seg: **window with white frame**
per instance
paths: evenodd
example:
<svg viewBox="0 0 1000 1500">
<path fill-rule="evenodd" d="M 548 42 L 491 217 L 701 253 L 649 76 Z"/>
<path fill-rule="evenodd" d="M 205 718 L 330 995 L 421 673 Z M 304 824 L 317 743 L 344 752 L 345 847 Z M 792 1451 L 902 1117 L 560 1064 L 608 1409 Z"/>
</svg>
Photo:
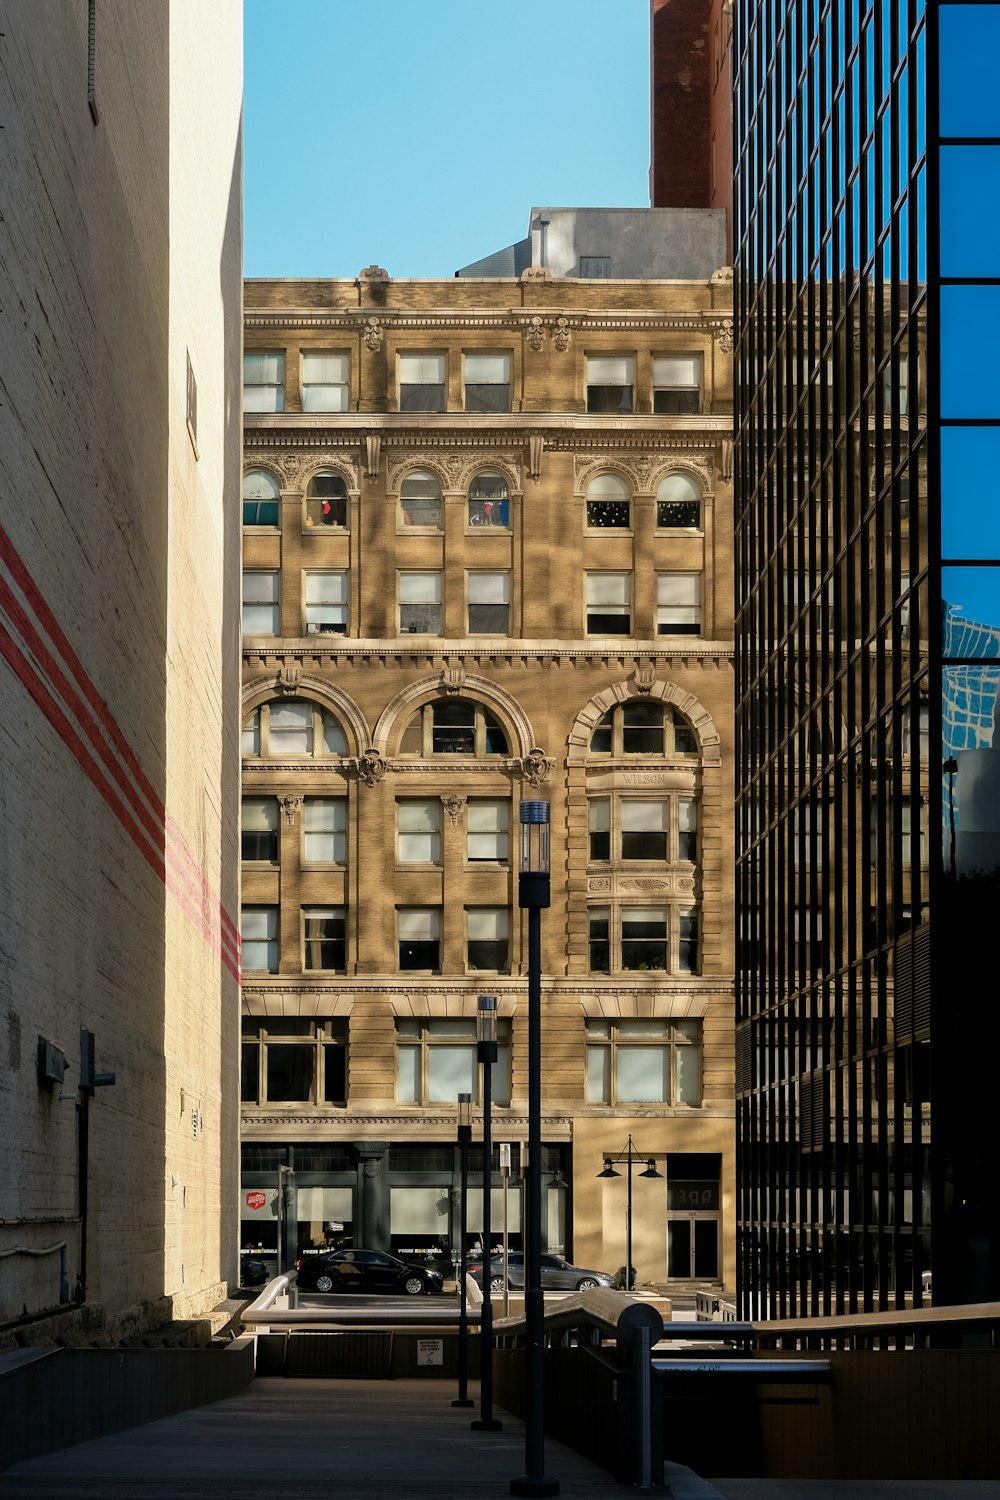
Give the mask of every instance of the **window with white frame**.
<svg viewBox="0 0 1000 1500">
<path fill-rule="evenodd" d="M 244 972 L 277 972 L 279 956 L 278 931 L 278 908 L 274 906 L 248 906 L 241 907 L 240 931 L 241 935 L 241 967 Z"/>
<path fill-rule="evenodd" d="M 509 860 L 510 832 L 510 800 L 499 798 L 469 798 L 466 804 L 467 834 L 466 855 L 468 862 L 490 862 L 506 864 Z"/>
<path fill-rule="evenodd" d="M 293 700 L 268 702 L 254 710 L 244 722 L 242 734 L 242 754 L 247 757 L 278 758 L 285 756 L 298 758 L 347 755 L 347 743 L 343 730 L 333 715 L 310 701 Z"/>
<path fill-rule="evenodd" d="M 629 635 L 631 631 L 631 600 L 632 574 L 627 572 L 592 572 L 586 574 L 586 632 L 591 635 Z"/>
<path fill-rule="evenodd" d="M 413 470 L 404 477 L 399 492 L 399 521 L 403 528 L 420 528 L 439 531 L 443 528 L 443 508 L 440 482 L 434 474 L 425 470 Z"/>
<path fill-rule="evenodd" d="M 343 1019 L 275 1017 L 243 1018 L 242 1026 L 241 1102 L 250 1105 L 343 1105 L 346 1101 L 348 1024 Z"/>
<path fill-rule="evenodd" d="M 442 412 L 446 410 L 447 381 L 447 355 L 442 352 L 425 352 L 421 353 L 399 354 L 398 359 L 399 387 L 399 411 Z"/>
<path fill-rule="evenodd" d="M 348 625 L 348 575 L 347 571 L 319 572 L 309 571 L 304 576 L 305 612 L 307 633 L 347 634 Z"/>
<path fill-rule="evenodd" d="M 595 413 L 615 413 L 632 412 L 634 404 L 634 357 L 625 355 L 587 356 L 586 363 L 587 411 Z"/>
<path fill-rule="evenodd" d="M 341 907 L 311 906 L 302 908 L 302 966 L 305 971 L 319 970 L 343 973 L 346 967 L 346 910 Z"/>
<path fill-rule="evenodd" d="M 588 1104 L 620 1105 L 642 1103 L 699 1106 L 702 1101 L 703 1022 L 699 1019 L 590 1019 L 586 1021 L 587 1097 Z"/>
<path fill-rule="evenodd" d="M 467 574 L 468 600 L 468 634 L 509 634 L 510 620 L 510 575 L 506 572 L 474 571 Z"/>
<path fill-rule="evenodd" d="M 399 633 L 408 633 L 437 635 L 441 633 L 442 619 L 442 575 L 439 571 L 429 572 L 400 572 L 399 577 Z"/>
<path fill-rule="evenodd" d="M 510 524 L 510 496 L 507 481 L 501 474 L 491 471 L 485 471 L 476 475 L 470 483 L 468 495 L 468 524 L 470 528 L 496 528 L 507 529 Z"/>
<path fill-rule="evenodd" d="M 279 857 L 278 816 L 278 802 L 276 797 L 243 797 L 241 807 L 241 857 L 243 862 L 276 863 Z"/>
<path fill-rule="evenodd" d="M 279 573 L 275 571 L 243 571 L 242 609 L 242 629 L 244 635 L 278 635 L 280 631 Z"/>
<path fill-rule="evenodd" d="M 398 951 L 398 966 L 401 971 L 425 971 L 436 972 L 440 970 L 441 948 L 441 909 L 433 907 L 401 907 L 397 911 Z"/>
<path fill-rule="evenodd" d="M 242 490 L 242 524 L 246 527 L 280 527 L 280 491 L 278 483 L 274 476 L 263 470 L 251 470 L 244 475 Z"/>
<path fill-rule="evenodd" d="M 698 957 L 698 929 L 696 908 L 671 905 L 643 907 L 642 906 L 592 906 L 588 910 L 588 939 L 589 965 L 591 973 L 642 972 L 696 973 Z"/>
<path fill-rule="evenodd" d="M 397 857 L 400 864 L 421 864 L 438 865 L 441 861 L 442 806 L 439 797 L 398 799 L 397 804 Z"/>
<path fill-rule="evenodd" d="M 589 800 L 589 857 L 592 863 L 613 860 L 695 861 L 697 857 L 697 804 L 695 798 L 673 794 L 652 799 L 618 795 L 593 797 Z"/>
<path fill-rule="evenodd" d="M 341 529 L 348 527 L 349 506 L 347 486 L 343 476 L 334 472 L 322 472 L 313 475 L 308 482 L 304 505 L 304 523 L 307 530 L 320 528 Z"/>
<path fill-rule="evenodd" d="M 305 864 L 344 866 L 347 856 L 347 799 L 343 797 L 305 797 L 303 809 L 302 859 Z"/>
<path fill-rule="evenodd" d="M 667 356 L 654 356 L 652 373 L 653 389 L 653 412 L 659 414 L 699 413 L 702 407 L 701 388 L 702 361 L 697 355 L 671 355 Z"/>
<path fill-rule="evenodd" d="M 466 411 L 507 413 L 511 408 L 511 355 L 506 353 L 467 353 L 464 358 L 464 406 Z"/>
<path fill-rule="evenodd" d="M 302 356 L 302 409 L 306 412 L 345 412 L 349 410 L 350 398 L 350 355 L 345 352 L 304 352 Z"/>
<path fill-rule="evenodd" d="M 506 734 L 495 716 L 480 704 L 468 699 L 451 697 L 432 700 L 418 709 L 407 725 L 400 742 L 399 754 L 405 756 L 423 756 L 456 755 L 479 758 L 510 753 Z"/>
<path fill-rule="evenodd" d="M 695 572 L 659 573 L 656 578 L 657 592 L 657 634 L 700 634 L 702 629 L 702 574 Z"/>
<path fill-rule="evenodd" d="M 243 410 L 247 413 L 281 412 L 284 408 L 284 353 L 277 351 L 245 353 L 243 359 Z"/>
<path fill-rule="evenodd" d="M 696 483 L 687 475 L 675 472 L 665 476 L 658 487 L 656 497 L 656 529 L 673 529 L 700 530 L 702 526 L 702 494 Z"/>
<path fill-rule="evenodd" d="M 593 729 L 588 753 L 615 758 L 633 755 L 664 757 L 697 755 L 698 742 L 691 725 L 678 711 L 659 701 L 644 698 L 629 700 L 607 711 Z"/>
<path fill-rule="evenodd" d="M 479 1100 L 481 1070 L 478 1064 L 476 1040 L 476 1021 L 471 1019 L 400 1018 L 396 1020 L 397 1101 L 406 1104 L 454 1104 L 461 1093 L 468 1093 L 474 1102 Z M 502 1107 L 510 1104 L 510 1022 L 504 1018 L 497 1021 L 498 1055 L 491 1072 L 493 1102 Z"/>
<path fill-rule="evenodd" d="M 466 909 L 467 937 L 467 967 L 469 971 L 507 972 L 509 968 L 509 952 L 510 920 L 508 908 L 500 907 L 471 907 Z"/>
<path fill-rule="evenodd" d="M 628 486 L 620 476 L 613 474 L 603 474 L 595 477 L 587 487 L 586 502 L 586 527 L 591 530 L 604 529 L 629 529 L 631 525 L 631 494 Z"/>
</svg>

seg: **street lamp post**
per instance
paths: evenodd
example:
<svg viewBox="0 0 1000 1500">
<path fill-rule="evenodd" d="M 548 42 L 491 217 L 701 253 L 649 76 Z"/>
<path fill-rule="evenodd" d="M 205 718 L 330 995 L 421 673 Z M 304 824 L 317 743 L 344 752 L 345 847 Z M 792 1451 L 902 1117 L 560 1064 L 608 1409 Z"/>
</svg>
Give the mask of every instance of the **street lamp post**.
<svg viewBox="0 0 1000 1500">
<path fill-rule="evenodd" d="M 466 1263 L 468 1173 L 468 1155 L 472 1132 L 471 1097 L 470 1093 L 459 1093 L 458 1098 L 458 1118 L 457 1137 L 460 1155 L 459 1264 L 458 1272 L 460 1291 L 459 1341 L 458 1358 L 458 1396 L 451 1404 L 457 1407 L 469 1407 L 474 1404 L 468 1396 L 468 1319 Z"/>
<path fill-rule="evenodd" d="M 483 1089 L 483 1187 L 482 1234 L 484 1248 L 483 1263 L 483 1298 L 480 1314 L 480 1417 L 470 1423 L 475 1430 L 502 1431 L 502 1423 L 493 1416 L 492 1323 L 491 1283 L 492 1239 L 491 1209 L 492 1183 L 492 1069 L 498 1054 L 496 1019 L 497 1001 L 495 996 L 480 995 L 477 1007 L 477 1058 L 482 1067 Z"/>
<path fill-rule="evenodd" d="M 544 1363 L 544 1305 L 541 1275 L 541 910 L 550 906 L 549 803 L 544 801 L 521 801 L 520 806 L 519 906 L 528 914 L 528 1127 L 527 1220 L 525 1240 L 525 1313 L 526 1335 L 525 1370 L 525 1432 L 526 1474 L 510 1480 L 510 1493 L 525 1496 L 551 1496 L 559 1493 L 559 1481 L 544 1474 L 544 1418 L 543 1395 Z"/>
<path fill-rule="evenodd" d="M 615 1168 L 615 1163 L 627 1162 L 626 1235 L 625 1291 L 634 1291 L 633 1240 L 633 1162 L 646 1159 L 648 1167 L 638 1175 L 646 1179 L 663 1177 L 655 1165 L 655 1156 L 638 1152 L 635 1147 L 630 1133 L 625 1147 L 614 1157 L 605 1156 L 604 1169 L 596 1175 L 601 1179 L 617 1178 L 621 1175 Z"/>
</svg>

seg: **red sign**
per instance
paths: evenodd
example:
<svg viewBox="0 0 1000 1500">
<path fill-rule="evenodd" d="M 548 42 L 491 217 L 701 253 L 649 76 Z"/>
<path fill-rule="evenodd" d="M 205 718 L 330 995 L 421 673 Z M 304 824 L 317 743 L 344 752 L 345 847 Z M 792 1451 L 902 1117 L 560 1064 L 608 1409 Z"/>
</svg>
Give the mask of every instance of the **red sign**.
<svg viewBox="0 0 1000 1500">
<path fill-rule="evenodd" d="M 267 1203 L 267 1195 L 264 1191 L 258 1190 L 246 1193 L 246 1201 L 248 1208 L 255 1210 L 259 1210 L 265 1207 Z"/>
</svg>

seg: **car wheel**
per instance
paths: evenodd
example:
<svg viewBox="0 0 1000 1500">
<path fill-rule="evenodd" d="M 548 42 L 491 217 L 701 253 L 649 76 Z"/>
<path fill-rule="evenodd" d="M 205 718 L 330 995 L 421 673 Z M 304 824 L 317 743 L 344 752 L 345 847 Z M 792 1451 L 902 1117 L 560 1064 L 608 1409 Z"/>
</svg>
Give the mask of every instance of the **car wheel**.
<svg viewBox="0 0 1000 1500">
<path fill-rule="evenodd" d="M 331 1276 L 327 1274 L 322 1274 L 317 1277 L 315 1285 L 317 1291 L 323 1293 L 332 1292 L 334 1283 Z"/>
<path fill-rule="evenodd" d="M 418 1295 L 424 1292 L 425 1288 L 424 1282 L 419 1276 L 411 1275 L 406 1278 L 403 1284 L 403 1291 L 408 1295 Z"/>
<path fill-rule="evenodd" d="M 600 1285 L 594 1278 L 582 1278 L 577 1284 L 576 1291 L 582 1291 L 595 1289 Z"/>
<path fill-rule="evenodd" d="M 502 1293 L 504 1289 L 504 1279 L 502 1275 L 492 1276 L 490 1283 L 490 1291 L 493 1293 Z"/>
</svg>

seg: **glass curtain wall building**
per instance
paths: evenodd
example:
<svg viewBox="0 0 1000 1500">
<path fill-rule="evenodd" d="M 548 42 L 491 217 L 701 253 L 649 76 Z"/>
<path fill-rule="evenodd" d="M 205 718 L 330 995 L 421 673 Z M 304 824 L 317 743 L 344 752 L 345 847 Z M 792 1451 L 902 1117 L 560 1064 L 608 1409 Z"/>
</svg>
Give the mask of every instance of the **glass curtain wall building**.
<svg viewBox="0 0 1000 1500">
<path fill-rule="evenodd" d="M 741 1313 L 776 1317 L 1000 1296 L 1000 1229 L 992 1180 L 999 1136 L 993 1099 L 998 1035 L 992 935 L 1000 909 L 1000 758 L 995 754 L 1000 671 L 1000 514 L 994 492 L 1000 457 L 1000 385 L 995 356 L 1000 319 L 1000 93 L 989 75 L 1000 37 L 1000 6 L 907 0 L 756 0 L 735 9 L 734 70 L 739 817 L 737 1062 Z"/>
</svg>

